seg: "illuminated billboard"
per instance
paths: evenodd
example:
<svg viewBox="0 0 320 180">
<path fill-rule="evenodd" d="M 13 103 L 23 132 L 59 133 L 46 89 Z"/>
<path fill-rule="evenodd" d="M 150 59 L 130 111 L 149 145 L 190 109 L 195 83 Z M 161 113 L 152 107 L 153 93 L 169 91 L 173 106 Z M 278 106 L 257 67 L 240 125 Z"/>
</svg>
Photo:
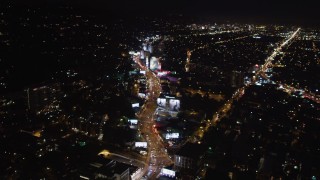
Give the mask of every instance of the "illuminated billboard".
<svg viewBox="0 0 320 180">
<path fill-rule="evenodd" d="M 140 70 L 140 74 L 146 74 L 146 71 L 142 70 Z"/>
<path fill-rule="evenodd" d="M 161 170 L 161 174 L 167 176 L 171 177 L 175 177 L 175 171 L 163 168 Z"/>
<path fill-rule="evenodd" d="M 139 107 L 139 103 L 133 103 L 132 106 L 132 108 L 137 107 Z"/>
<path fill-rule="evenodd" d="M 175 139 L 179 138 L 179 133 L 167 133 L 165 137 L 167 139 Z"/>
<path fill-rule="evenodd" d="M 146 94 L 144 93 L 138 93 L 138 97 L 142 98 L 146 98 Z"/>
<path fill-rule="evenodd" d="M 138 120 L 136 119 L 129 119 L 128 122 L 132 124 L 137 125 L 138 124 Z"/>
<path fill-rule="evenodd" d="M 179 111 L 180 109 L 180 100 L 176 99 L 170 99 L 169 102 L 169 106 L 171 111 Z"/>
<path fill-rule="evenodd" d="M 153 56 L 152 58 L 151 56 L 150 63 L 150 70 L 154 71 L 157 70 L 161 70 L 160 61 L 159 63 L 159 58 Z"/>
<path fill-rule="evenodd" d="M 166 107 L 166 99 L 164 98 L 157 98 L 157 105 L 161 107 Z"/>
<path fill-rule="evenodd" d="M 157 74 L 157 76 L 162 77 L 160 76 L 165 76 L 171 73 L 170 71 L 159 71 Z"/>
<path fill-rule="evenodd" d="M 140 52 L 129 51 L 129 54 L 135 56 L 139 56 L 140 54 Z"/>
<path fill-rule="evenodd" d="M 147 148 L 147 142 L 135 142 L 135 147 L 140 147 Z"/>
</svg>

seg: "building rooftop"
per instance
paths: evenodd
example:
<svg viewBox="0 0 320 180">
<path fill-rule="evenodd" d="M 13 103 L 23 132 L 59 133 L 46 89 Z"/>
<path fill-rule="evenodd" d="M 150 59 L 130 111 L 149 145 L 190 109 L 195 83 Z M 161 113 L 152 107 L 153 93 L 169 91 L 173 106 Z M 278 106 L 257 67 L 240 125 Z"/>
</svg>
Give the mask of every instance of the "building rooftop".
<svg viewBox="0 0 320 180">
<path fill-rule="evenodd" d="M 175 154 L 175 155 L 187 157 L 195 159 L 198 158 L 204 154 L 205 150 L 205 146 L 201 144 L 187 143 Z"/>
</svg>

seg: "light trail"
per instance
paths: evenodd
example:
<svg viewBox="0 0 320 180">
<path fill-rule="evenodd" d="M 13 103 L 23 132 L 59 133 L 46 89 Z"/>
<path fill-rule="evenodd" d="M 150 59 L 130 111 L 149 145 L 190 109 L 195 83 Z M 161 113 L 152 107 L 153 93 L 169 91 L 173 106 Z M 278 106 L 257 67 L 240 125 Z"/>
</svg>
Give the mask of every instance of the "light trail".
<svg viewBox="0 0 320 180">
<path fill-rule="evenodd" d="M 266 70 L 267 72 L 268 67 L 272 67 L 273 65 L 272 61 L 273 61 L 275 56 L 282 51 L 282 48 L 288 44 L 297 34 L 300 30 L 300 28 L 298 28 L 292 35 L 291 37 L 281 44 L 281 46 L 276 49 L 275 50 L 271 56 L 267 59 L 265 63 L 262 67 L 260 71 L 258 71 L 256 75 L 260 75 L 259 74 L 263 77 L 267 79 L 269 79 L 265 74 Z M 302 91 L 304 97 L 313 101 L 319 104 L 320 103 L 320 99 L 316 97 L 314 93 L 304 91 L 303 89 L 300 89 L 287 84 L 281 83 L 276 83 L 280 86 L 283 87 L 284 91 L 288 93 L 293 93 L 298 91 Z M 313 42 L 313 50 L 315 50 L 315 45 Z"/>
<path fill-rule="evenodd" d="M 212 44 L 221 44 L 226 43 L 237 40 L 244 39 L 249 37 L 251 36 L 241 36 L 243 37 L 239 37 L 226 40 L 220 41 L 218 41 Z M 209 47 L 208 43 L 207 45 L 201 46 L 198 47 L 192 50 L 191 49 L 191 53 L 197 50 L 204 49 Z"/>
<path fill-rule="evenodd" d="M 140 69 L 146 70 L 145 77 L 146 75 L 147 82 L 149 89 L 149 94 L 139 113 L 137 113 L 137 117 L 138 117 L 141 123 L 140 127 L 141 133 L 147 141 L 148 145 L 148 155 L 145 161 L 145 166 L 137 173 L 131 178 L 138 180 L 140 180 L 144 175 L 149 174 L 148 179 L 155 179 L 160 172 L 162 167 L 167 166 L 172 164 L 172 161 L 166 151 L 162 151 L 164 148 L 163 142 L 157 133 L 153 131 L 153 127 L 154 123 L 153 116 L 156 109 L 157 105 L 156 101 L 159 96 L 161 91 L 161 87 L 160 80 L 156 75 L 156 74 L 147 69 L 141 62 L 139 57 L 134 57 L 134 61 L 139 65 Z M 150 170 L 152 173 L 150 174 Z"/>
<path fill-rule="evenodd" d="M 190 137 L 187 141 L 196 142 L 201 143 L 201 141 L 204 135 L 209 129 L 212 126 L 216 124 L 224 117 L 226 117 L 230 110 L 232 106 L 234 100 L 237 100 L 242 97 L 242 96 L 245 92 L 246 88 L 250 85 L 246 85 L 236 90 L 232 96 L 232 98 L 226 101 L 226 102 L 213 116 L 212 120 L 206 122 L 206 123 L 205 127 L 201 127 L 196 131 L 195 131 L 194 135 Z M 265 61 L 265 63 L 260 70 L 255 73 L 255 76 L 259 75 L 260 73 L 265 72 L 269 64 L 271 64 L 274 59 L 282 49 L 286 45 L 293 40 L 300 30 L 300 28 L 298 28 L 295 32 L 291 34 L 291 36 L 287 39 L 273 51 L 273 52 Z M 254 83 L 258 80 L 256 78 L 255 80 L 250 83 L 252 84 L 256 84 Z"/>
</svg>

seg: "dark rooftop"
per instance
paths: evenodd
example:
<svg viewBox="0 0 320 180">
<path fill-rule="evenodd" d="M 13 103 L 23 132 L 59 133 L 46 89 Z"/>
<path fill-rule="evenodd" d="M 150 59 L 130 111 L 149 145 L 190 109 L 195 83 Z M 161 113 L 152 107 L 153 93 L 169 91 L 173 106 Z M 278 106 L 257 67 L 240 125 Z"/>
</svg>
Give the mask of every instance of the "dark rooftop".
<svg viewBox="0 0 320 180">
<path fill-rule="evenodd" d="M 204 154 L 205 150 L 205 146 L 201 144 L 186 143 L 176 154 L 176 155 L 192 158 L 196 159 L 197 158 L 198 158 Z"/>
</svg>

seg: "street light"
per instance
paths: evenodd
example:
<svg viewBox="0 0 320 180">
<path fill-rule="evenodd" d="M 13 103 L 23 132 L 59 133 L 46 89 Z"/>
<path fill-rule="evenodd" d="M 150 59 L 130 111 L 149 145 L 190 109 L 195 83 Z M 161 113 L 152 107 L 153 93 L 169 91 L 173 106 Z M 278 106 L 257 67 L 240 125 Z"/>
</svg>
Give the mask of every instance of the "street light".
<svg viewBox="0 0 320 180">
<path fill-rule="evenodd" d="M 103 150 L 97 155 L 103 155 L 105 157 L 109 155 L 110 153 L 111 152 L 107 150 Z"/>
</svg>

